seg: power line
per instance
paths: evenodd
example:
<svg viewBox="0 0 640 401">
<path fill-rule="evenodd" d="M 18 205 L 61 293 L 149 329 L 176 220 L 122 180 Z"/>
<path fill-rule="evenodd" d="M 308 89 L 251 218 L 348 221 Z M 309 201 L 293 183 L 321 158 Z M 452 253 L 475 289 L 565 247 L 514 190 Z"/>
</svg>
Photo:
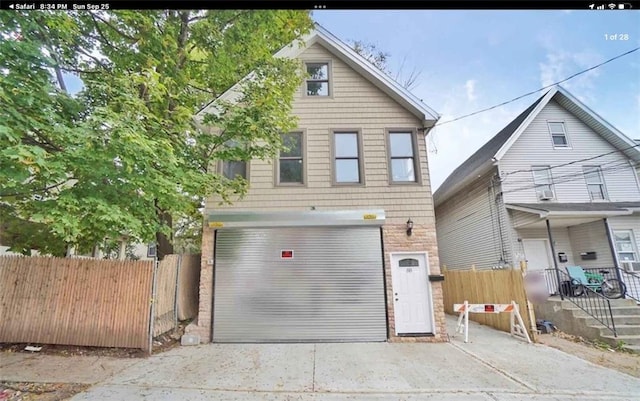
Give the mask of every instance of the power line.
<svg viewBox="0 0 640 401">
<path fill-rule="evenodd" d="M 606 162 L 600 164 L 599 167 L 602 167 L 616 163 L 621 166 L 625 165 L 629 166 L 628 160 L 624 160 L 616 159 L 618 160 L 613 160 Z M 511 184 L 523 183 L 527 183 L 532 181 L 532 177 L 530 175 L 529 177 L 516 180 L 509 180 L 508 183 Z M 564 173 L 563 175 L 555 176 L 551 175 L 552 180 L 558 179 L 562 179 L 562 178 L 576 175 L 580 175 L 580 173 L 573 172 L 569 173 Z M 543 171 L 551 171 L 547 168 L 539 168 L 541 169 L 530 170 L 524 172 Z M 507 182 L 507 180 L 502 180 L 502 182 Z M 610 165 L 606 168 L 611 167 Z"/>
<path fill-rule="evenodd" d="M 548 171 L 554 168 L 562 167 L 570 165 L 581 162 L 593 160 L 602 157 L 613 154 L 618 152 L 622 152 L 636 147 L 640 147 L 640 144 L 636 144 L 622 149 L 617 149 L 613 151 L 597 155 L 592 157 L 576 160 L 569 162 L 561 164 L 548 167 Z M 501 176 L 504 178 L 510 175 L 522 172 L 532 172 L 532 169 L 522 169 L 518 170 L 510 171 Z M 540 170 L 545 170 L 544 168 Z"/>
<path fill-rule="evenodd" d="M 564 79 L 530 92 L 493 106 L 483 109 L 446 121 L 435 124 L 434 127 L 440 126 L 482 113 L 508 104 L 518 100 L 524 98 L 565 82 L 571 79 L 602 66 L 615 60 L 637 51 L 640 50 L 640 46 L 631 50 L 621 54 L 589 68 L 574 74 Z"/>
<path fill-rule="evenodd" d="M 501 192 L 502 194 L 516 192 L 524 190 L 533 189 L 539 186 L 544 185 L 555 185 L 557 184 L 575 181 L 577 177 L 583 177 L 585 172 L 581 172 L 562 176 L 557 180 L 553 178 L 551 184 L 539 184 L 529 185 L 507 190 Z M 607 171 L 609 172 L 621 170 L 625 170 L 631 168 L 637 167 L 640 163 L 633 163 L 630 165 L 626 161 L 618 165 L 602 168 L 598 171 L 603 172 Z"/>
</svg>

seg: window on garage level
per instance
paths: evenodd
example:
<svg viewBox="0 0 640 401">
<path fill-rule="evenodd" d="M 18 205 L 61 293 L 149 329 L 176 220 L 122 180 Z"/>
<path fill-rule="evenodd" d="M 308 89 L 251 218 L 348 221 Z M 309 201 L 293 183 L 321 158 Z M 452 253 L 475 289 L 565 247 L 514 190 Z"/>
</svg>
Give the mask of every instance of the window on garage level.
<svg viewBox="0 0 640 401">
<path fill-rule="evenodd" d="M 621 263 L 639 261 L 635 247 L 635 245 L 632 230 L 614 230 L 613 232 L 615 247 L 617 253 L 618 259 Z"/>
<path fill-rule="evenodd" d="M 284 149 L 280 152 L 278 164 L 277 180 L 278 184 L 304 184 L 304 169 L 303 148 L 304 150 L 303 135 L 302 131 L 282 134 L 282 138 Z"/>
<path fill-rule="evenodd" d="M 329 67 L 328 63 L 306 63 L 306 69 L 308 76 L 306 80 L 306 96 L 330 96 Z"/>
<path fill-rule="evenodd" d="M 403 183 L 418 182 L 418 177 L 416 169 L 417 165 L 417 159 L 415 139 L 415 135 L 411 132 L 397 132 L 391 131 L 388 136 L 390 164 L 390 171 L 391 175 L 390 180 L 393 183 Z"/>
<path fill-rule="evenodd" d="M 244 179 L 247 179 L 247 162 L 240 160 L 225 160 L 220 163 L 220 174 L 227 178 L 232 180 L 237 178 L 238 176 Z M 229 150 L 233 150 L 239 146 L 238 141 L 230 140 L 225 143 L 225 147 L 229 149 Z"/>
<path fill-rule="evenodd" d="M 362 165 L 360 137 L 357 131 L 351 132 L 334 132 L 334 184 L 357 184 L 362 182 Z"/>
</svg>

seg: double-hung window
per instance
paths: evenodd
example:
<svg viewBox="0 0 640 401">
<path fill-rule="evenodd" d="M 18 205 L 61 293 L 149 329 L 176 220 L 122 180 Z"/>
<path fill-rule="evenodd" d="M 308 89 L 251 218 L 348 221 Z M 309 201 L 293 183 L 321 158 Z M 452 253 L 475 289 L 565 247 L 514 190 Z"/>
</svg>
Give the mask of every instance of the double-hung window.
<svg viewBox="0 0 640 401">
<path fill-rule="evenodd" d="M 277 179 L 278 184 L 304 184 L 303 133 L 301 132 L 289 133 L 281 134 L 284 148 L 280 153 L 278 163 L 278 168 Z"/>
<path fill-rule="evenodd" d="M 601 168 L 598 166 L 584 166 L 583 170 L 588 192 L 591 200 L 603 200 L 607 199 L 603 176 Z"/>
<path fill-rule="evenodd" d="M 357 184 L 362 182 L 361 155 L 359 136 L 358 132 L 334 132 L 334 182 L 337 184 Z"/>
<path fill-rule="evenodd" d="M 620 263 L 636 262 L 640 261 L 635 244 L 634 238 L 632 230 L 614 230 L 613 235 L 617 257 Z"/>
<path fill-rule="evenodd" d="M 237 178 L 238 176 L 244 179 L 247 179 L 247 162 L 240 160 L 222 160 L 220 168 L 220 173 L 226 178 L 232 180 Z M 225 143 L 226 147 L 231 149 L 239 146 L 238 141 L 230 140 Z"/>
<path fill-rule="evenodd" d="M 329 73 L 329 63 L 306 63 L 306 69 L 308 76 L 306 80 L 306 96 L 330 96 Z"/>
<path fill-rule="evenodd" d="M 569 148 L 569 142 L 567 136 L 566 128 L 564 122 L 548 122 L 548 126 L 551 136 L 554 148 Z"/>
<path fill-rule="evenodd" d="M 417 161 L 416 146 L 414 138 L 416 136 L 410 131 L 393 131 L 389 133 L 389 148 L 391 183 L 399 183 L 418 182 L 417 167 Z"/>
<path fill-rule="evenodd" d="M 533 166 L 532 169 L 534 183 L 536 192 L 538 199 L 546 199 L 553 198 L 554 196 L 552 185 L 552 178 L 551 173 L 550 166 Z"/>
</svg>

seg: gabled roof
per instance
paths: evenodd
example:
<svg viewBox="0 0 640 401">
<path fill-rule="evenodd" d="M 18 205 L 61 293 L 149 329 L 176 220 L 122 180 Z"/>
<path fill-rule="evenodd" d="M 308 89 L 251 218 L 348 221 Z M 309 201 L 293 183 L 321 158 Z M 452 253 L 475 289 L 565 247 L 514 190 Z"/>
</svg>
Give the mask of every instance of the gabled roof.
<svg viewBox="0 0 640 401">
<path fill-rule="evenodd" d="M 635 142 L 611 125 L 568 92 L 560 86 L 556 86 L 538 99 L 450 174 L 434 194 L 434 204 L 438 206 L 474 180 L 490 171 L 500 160 L 545 106 L 553 99 L 588 126 L 612 145 L 620 150 L 633 160 L 640 162 L 640 150 Z"/>
<path fill-rule="evenodd" d="M 344 62 L 421 120 L 426 128 L 432 127 L 438 119 L 440 115 L 390 77 L 378 69 L 370 62 L 324 28 L 316 24 L 315 29 L 299 40 L 294 41 L 277 52 L 274 57 L 296 58 L 307 48 L 317 43 L 323 46 L 332 54 Z M 214 111 L 216 106 L 216 101 L 221 100 L 234 102 L 238 97 L 241 83 L 252 77 L 251 73 L 206 106 L 196 114 L 196 118 Z"/>
</svg>

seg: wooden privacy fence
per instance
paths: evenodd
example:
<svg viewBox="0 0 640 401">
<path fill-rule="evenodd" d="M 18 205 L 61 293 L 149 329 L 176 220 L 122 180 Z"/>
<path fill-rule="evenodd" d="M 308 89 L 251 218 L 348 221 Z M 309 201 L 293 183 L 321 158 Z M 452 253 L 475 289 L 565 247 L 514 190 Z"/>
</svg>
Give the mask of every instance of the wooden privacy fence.
<svg viewBox="0 0 640 401">
<path fill-rule="evenodd" d="M 60 344 L 109 347 L 147 348 L 149 332 L 149 301 L 152 287 L 153 261 L 121 261 L 40 257 L 2 256 L 0 260 L 0 342 Z"/>
<path fill-rule="evenodd" d="M 200 263 L 200 255 L 169 255 L 155 267 L 153 261 L 119 261 L 95 259 L 77 259 L 45 257 L 0 256 L 0 342 L 58 344 L 109 347 L 139 348 L 151 351 L 151 338 L 176 327 L 178 319 L 193 318 L 197 312 Z"/>
<path fill-rule="evenodd" d="M 443 283 L 443 295 L 445 312 L 449 314 L 457 314 L 452 308 L 455 303 L 461 304 L 466 300 L 471 304 L 509 303 L 513 300 L 519 305 L 520 312 L 529 333 L 532 337 L 536 333 L 535 320 L 532 309 L 528 303 L 524 287 L 523 272 L 519 269 L 491 270 L 452 270 L 442 269 L 445 279 Z M 470 314 L 469 318 L 479 323 L 504 331 L 509 332 L 510 328 L 509 314 Z"/>
</svg>

